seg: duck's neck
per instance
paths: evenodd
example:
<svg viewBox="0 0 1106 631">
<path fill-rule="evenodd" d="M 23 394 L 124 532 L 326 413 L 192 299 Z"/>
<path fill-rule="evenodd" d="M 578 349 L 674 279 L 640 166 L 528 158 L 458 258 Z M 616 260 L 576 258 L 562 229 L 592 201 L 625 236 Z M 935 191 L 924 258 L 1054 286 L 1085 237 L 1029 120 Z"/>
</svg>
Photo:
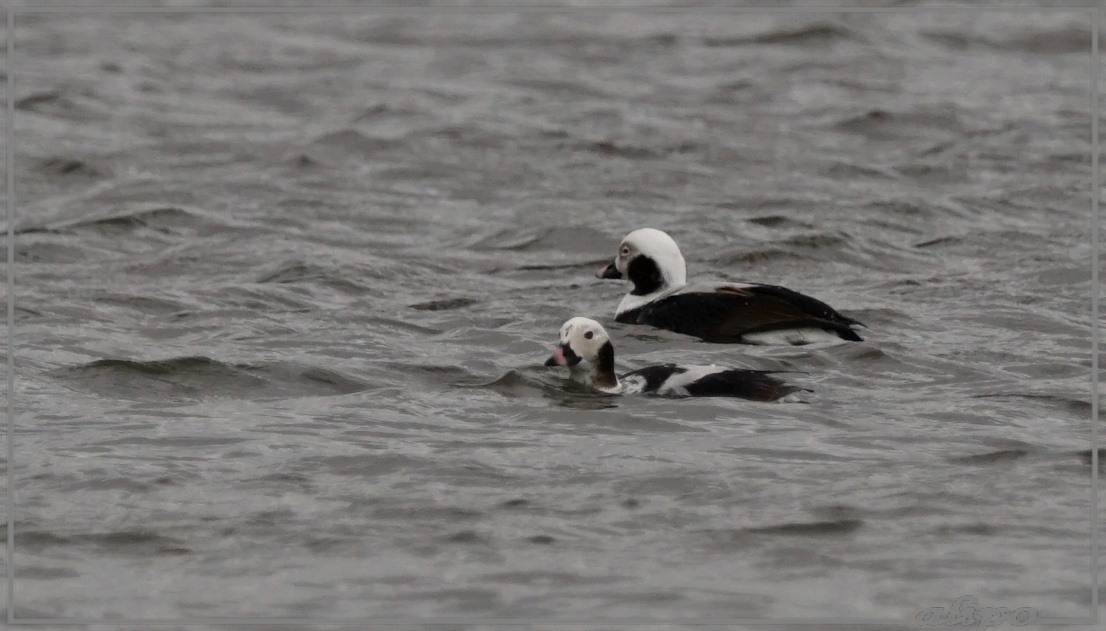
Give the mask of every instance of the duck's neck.
<svg viewBox="0 0 1106 631">
<path fill-rule="evenodd" d="M 631 311 L 654 301 L 662 297 L 675 292 L 682 288 L 683 284 L 678 285 L 664 284 L 658 289 L 651 293 L 643 295 L 636 294 L 632 292 L 625 295 L 620 302 L 616 311 L 616 317 L 623 313 Z"/>
<path fill-rule="evenodd" d="M 594 362 L 580 362 L 573 367 L 572 372 L 573 378 L 582 383 L 603 392 L 614 393 L 619 391 L 620 384 L 614 370 L 614 351 L 612 343 L 607 341 L 600 349 Z"/>
</svg>

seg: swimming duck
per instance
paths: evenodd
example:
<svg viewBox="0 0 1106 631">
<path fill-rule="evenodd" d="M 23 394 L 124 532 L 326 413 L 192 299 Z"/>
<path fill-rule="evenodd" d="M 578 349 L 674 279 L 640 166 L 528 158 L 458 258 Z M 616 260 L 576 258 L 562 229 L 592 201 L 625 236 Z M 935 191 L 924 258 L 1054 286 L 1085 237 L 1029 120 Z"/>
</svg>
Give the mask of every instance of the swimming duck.
<svg viewBox="0 0 1106 631">
<path fill-rule="evenodd" d="M 627 279 L 631 284 L 630 292 L 620 301 L 614 319 L 622 323 L 644 324 L 697 337 L 709 343 L 790 344 L 795 345 L 834 340 L 863 341 L 852 328 L 863 324 L 838 312 L 819 300 L 784 287 L 757 283 L 710 283 L 687 286 L 684 258 L 674 240 L 665 232 L 650 227 L 632 231 L 622 241 L 615 261 L 598 270 L 596 277 L 607 279 Z"/>
<path fill-rule="evenodd" d="M 761 401 L 771 401 L 802 389 L 784 383 L 771 376 L 772 371 L 741 369 L 713 365 L 705 366 L 685 366 L 672 363 L 645 367 L 617 376 L 614 369 L 614 348 L 607 332 L 597 321 L 582 317 L 574 317 L 565 322 L 560 330 L 560 340 L 551 357 L 545 362 L 545 366 L 568 366 L 573 379 L 602 392 L 612 394 L 628 394 L 649 393 L 671 397 L 706 396 L 729 396 Z"/>
</svg>

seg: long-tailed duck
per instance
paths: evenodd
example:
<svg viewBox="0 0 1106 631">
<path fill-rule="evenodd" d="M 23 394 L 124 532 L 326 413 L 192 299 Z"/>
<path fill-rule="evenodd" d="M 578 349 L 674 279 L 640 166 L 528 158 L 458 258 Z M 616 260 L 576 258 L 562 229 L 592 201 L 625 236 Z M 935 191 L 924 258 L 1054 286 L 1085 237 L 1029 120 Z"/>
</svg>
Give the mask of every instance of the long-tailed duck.
<svg viewBox="0 0 1106 631">
<path fill-rule="evenodd" d="M 628 279 L 632 286 L 617 308 L 615 320 L 622 323 L 645 324 L 697 337 L 708 342 L 762 344 L 804 344 L 820 341 L 838 340 L 862 341 L 852 327 L 863 324 L 838 312 L 823 302 L 784 287 L 757 283 L 722 283 L 686 285 L 685 261 L 676 243 L 666 232 L 650 228 L 643 228 L 630 233 L 622 240 L 616 260 L 597 271 L 596 277 L 608 279 Z"/>
<path fill-rule="evenodd" d="M 654 365 L 628 372 L 619 377 L 614 373 L 614 348 L 606 331 L 598 322 L 584 317 L 574 317 L 565 322 L 560 331 L 560 343 L 546 362 L 546 366 L 568 366 L 573 379 L 605 393 L 614 394 L 654 393 L 662 396 L 677 397 L 700 396 L 729 396 L 761 401 L 771 401 L 802 389 L 784 383 L 770 376 L 772 371 L 741 369 L 718 366 L 683 366 L 674 364 Z"/>
</svg>

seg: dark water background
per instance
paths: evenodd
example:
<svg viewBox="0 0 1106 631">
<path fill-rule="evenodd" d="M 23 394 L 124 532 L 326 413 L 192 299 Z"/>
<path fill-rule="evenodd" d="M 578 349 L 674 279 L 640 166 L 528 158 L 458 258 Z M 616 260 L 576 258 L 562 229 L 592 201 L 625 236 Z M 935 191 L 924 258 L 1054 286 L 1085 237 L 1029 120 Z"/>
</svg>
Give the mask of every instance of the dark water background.
<svg viewBox="0 0 1106 631">
<path fill-rule="evenodd" d="M 502 14 L 485 15 L 28 15 L 17 18 L 15 69 L 17 214 L 16 616 L 23 617 L 280 616 L 902 618 L 971 594 L 986 606 L 1033 607 L 1041 617 L 1087 616 L 1090 605 L 1090 127 L 1090 20 L 1078 14 Z M 647 225 L 668 230 L 685 250 L 692 280 L 745 279 L 783 284 L 816 296 L 869 325 L 864 343 L 806 348 L 721 347 L 610 321 L 624 287 L 592 278 L 626 232 Z M 562 321 L 579 314 L 609 323 L 622 369 L 668 360 L 802 370 L 811 393 L 795 403 L 600 397 L 566 386 L 563 373 L 541 367 Z"/>
</svg>

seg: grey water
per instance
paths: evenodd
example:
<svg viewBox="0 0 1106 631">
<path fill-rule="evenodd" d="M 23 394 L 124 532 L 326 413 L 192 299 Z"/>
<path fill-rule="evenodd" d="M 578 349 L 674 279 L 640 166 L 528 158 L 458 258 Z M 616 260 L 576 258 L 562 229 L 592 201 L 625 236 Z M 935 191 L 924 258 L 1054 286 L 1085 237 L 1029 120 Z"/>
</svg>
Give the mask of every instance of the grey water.
<svg viewBox="0 0 1106 631">
<path fill-rule="evenodd" d="M 1091 615 L 1091 28 L 1086 14 L 526 14 L 214 15 L 20 14 L 14 36 L 15 326 L 14 442 L 14 612 L 17 618 L 371 617 L 490 618 L 886 618 L 911 623 L 920 611 L 972 595 L 982 607 L 1030 608 L 1039 619 Z M 646 225 L 669 231 L 685 251 L 691 280 L 759 280 L 806 292 L 865 323 L 864 342 L 792 347 L 714 345 L 612 320 L 625 286 L 593 278 L 627 232 Z M 812 391 L 791 402 L 599 396 L 568 384 L 563 370 L 543 367 L 563 321 L 578 314 L 600 319 L 611 333 L 622 370 L 669 361 L 800 371 L 788 377 Z"/>
</svg>

